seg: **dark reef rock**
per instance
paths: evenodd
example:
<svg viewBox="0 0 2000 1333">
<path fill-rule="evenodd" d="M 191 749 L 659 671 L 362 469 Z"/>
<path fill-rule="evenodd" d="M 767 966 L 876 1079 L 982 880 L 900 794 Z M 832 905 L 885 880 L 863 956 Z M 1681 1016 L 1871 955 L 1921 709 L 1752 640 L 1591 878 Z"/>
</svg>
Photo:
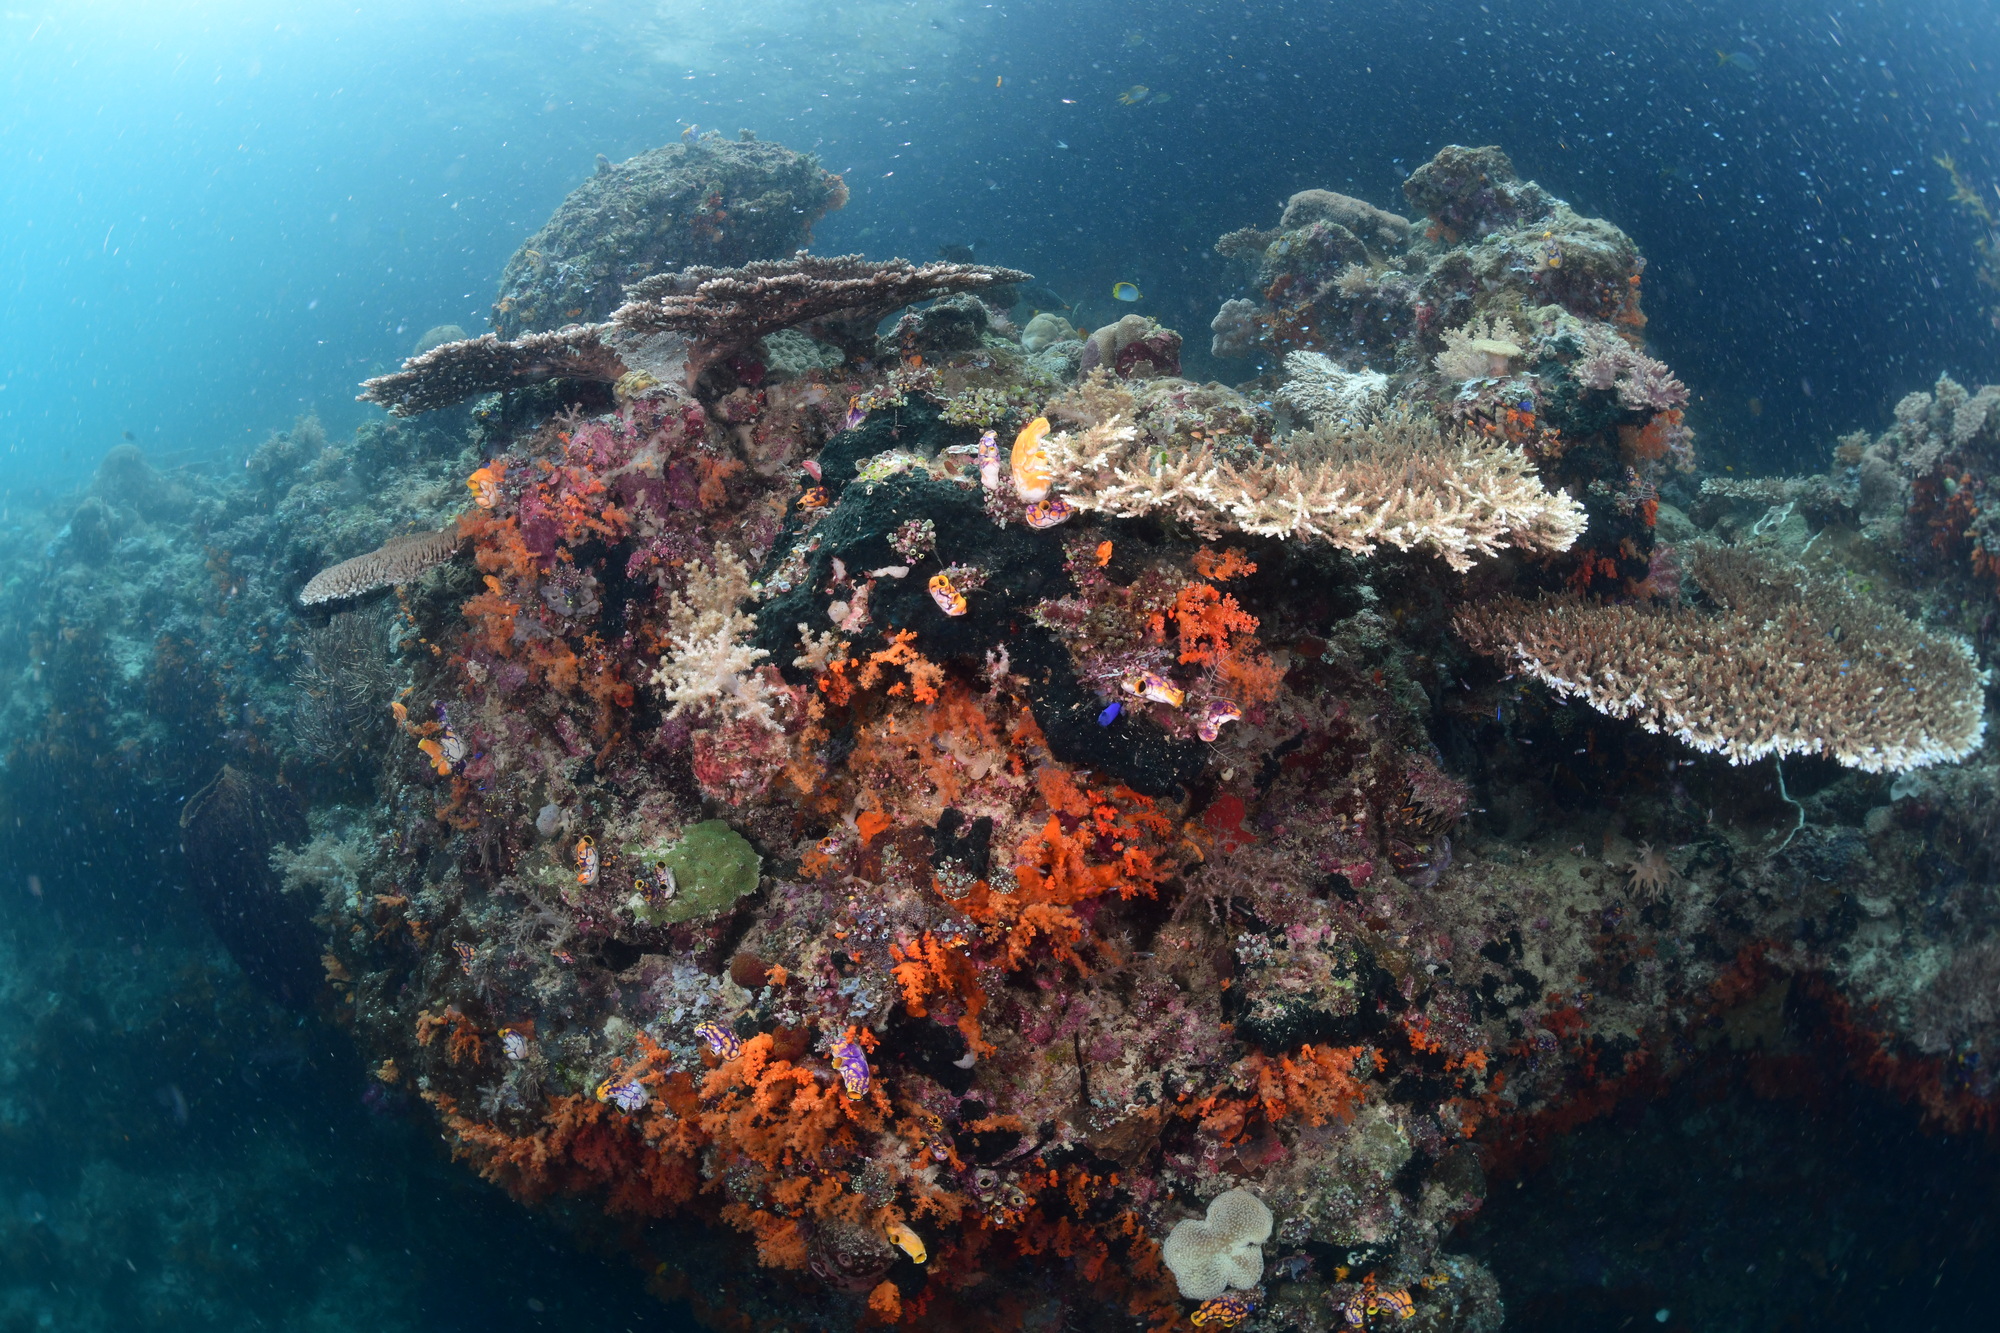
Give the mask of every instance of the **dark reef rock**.
<svg viewBox="0 0 2000 1333">
<path fill-rule="evenodd" d="M 697 264 L 726 267 L 785 256 L 808 243 L 814 222 L 846 202 L 846 185 L 809 155 L 757 140 L 730 141 L 710 133 L 648 151 L 587 178 L 510 260 L 502 276 L 492 320 L 494 329 L 505 339 L 571 322 L 602 322 L 619 303 L 625 288 L 640 278 Z"/>
<path fill-rule="evenodd" d="M 930 519 L 939 535 L 936 557 L 913 568 L 906 578 L 877 578 L 867 605 L 876 630 L 869 642 L 905 629 L 915 632 L 915 646 L 929 660 L 981 663 L 989 653 L 1005 650 L 1015 671 L 1027 679 L 1036 720 L 1057 756 L 1115 777 L 1143 795 L 1168 795 L 1192 780 L 1205 760 L 1201 745 L 1172 739 L 1136 716 L 1107 727 L 1097 721 L 1106 703 L 1081 685 L 1061 643 L 1028 617 L 1039 601 L 1071 592 L 1060 543 L 1017 523 L 1001 528 L 989 520 L 980 490 L 906 473 L 875 481 L 856 481 L 858 463 L 893 448 L 927 456 L 954 443 L 971 443 L 978 432 L 946 423 L 937 408 L 918 399 L 903 407 L 879 412 L 869 422 L 830 441 L 821 454 L 822 480 L 837 504 L 803 540 L 815 544 L 793 585 L 762 604 L 756 641 L 775 661 L 790 662 L 801 625 L 828 626 L 833 561 L 839 559 L 852 576 L 905 562 L 888 539 L 906 521 Z M 987 575 L 962 616 L 948 617 L 939 610 L 927 588 L 928 577 L 941 566 L 974 566 Z M 763 576 L 768 581 L 802 539 L 803 522 L 795 517 L 781 536 Z"/>
<path fill-rule="evenodd" d="M 1402 187 L 1409 202 L 1439 227 L 1458 235 L 1478 235 L 1544 215 L 1554 202 L 1537 183 L 1521 181 L 1508 155 L 1497 147 L 1468 148 L 1451 144 L 1414 172 Z"/>
</svg>

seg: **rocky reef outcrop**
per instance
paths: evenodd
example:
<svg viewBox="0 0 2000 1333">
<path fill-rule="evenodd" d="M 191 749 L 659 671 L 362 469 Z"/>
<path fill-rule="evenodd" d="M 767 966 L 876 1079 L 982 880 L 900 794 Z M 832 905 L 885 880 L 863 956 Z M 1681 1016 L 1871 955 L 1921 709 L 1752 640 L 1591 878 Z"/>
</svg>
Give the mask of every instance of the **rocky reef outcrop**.
<svg viewBox="0 0 2000 1333">
<path fill-rule="evenodd" d="M 1978 904 L 1993 778 L 1976 725 L 1992 592 L 1977 561 L 1904 559 L 1942 520 L 1969 534 L 1978 510 L 1945 486 L 1984 439 L 1934 396 L 1796 499 L 1697 493 L 1684 387 L 1642 346 L 1636 246 L 1518 177 L 1498 150 L 1450 148 L 1405 187 L 1422 223 L 1322 190 L 1295 196 L 1275 232 L 1224 239 L 1257 282 L 1217 320 L 1265 369 L 1237 388 L 1182 379 L 1176 334 L 1141 319 L 1033 350 L 981 296 L 1013 278 L 798 258 L 649 280 L 605 327 L 697 341 L 684 305 L 730 309 L 730 351 L 685 374 L 574 375 L 531 356 L 473 394 L 467 436 L 430 426 L 425 375 L 485 354 L 448 344 L 405 368 L 401 419 L 340 445 L 301 427 L 231 483 L 193 482 L 192 519 L 103 517 L 113 539 L 56 547 L 57 577 L 4 603 L 55 652 L 136 644 L 86 733 L 56 720 L 54 684 L 15 661 L 10 801 L 56 739 L 93 761 L 153 726 L 122 684 L 263 637 L 250 666 L 211 669 L 187 792 L 209 779 L 216 756 L 309 798 L 308 824 L 271 850 L 268 873 L 324 930 L 324 1000 L 368 1051 L 382 1094 L 412 1097 L 474 1169 L 527 1202 L 570 1196 L 620 1219 L 661 1289 L 736 1327 L 1500 1327 L 1508 1282 L 1453 1240 L 1488 1188 L 1632 1090 L 1664 1086 L 1702 1059 L 1701 1033 L 1799 978 L 1824 984 L 1858 1066 L 1963 1123 L 1990 1119 L 1990 1092 L 1963 1057 L 1989 1042 Z M 1784 717 L 1782 747 L 1687 745 L 1608 708 L 1590 615 L 1708 626 L 1743 606 L 1745 572 L 1783 569 L 1815 606 L 1889 608 L 1842 634 L 1941 679 L 1857 727 L 1774 671 L 1735 682 L 1746 715 Z M 183 576 L 156 596 L 188 648 L 135 637 L 157 609 L 96 596 L 105 570 L 144 577 L 119 523 Z M 451 533 L 449 551 L 301 605 L 308 576 L 415 534 Z M 1676 682 L 1637 652 L 1616 665 L 1662 697 Z M 1954 956 L 1920 975 L 1910 943 L 1944 933 Z M 1867 1020 L 1861 1005 L 1893 995 L 1902 1018 Z"/>
</svg>

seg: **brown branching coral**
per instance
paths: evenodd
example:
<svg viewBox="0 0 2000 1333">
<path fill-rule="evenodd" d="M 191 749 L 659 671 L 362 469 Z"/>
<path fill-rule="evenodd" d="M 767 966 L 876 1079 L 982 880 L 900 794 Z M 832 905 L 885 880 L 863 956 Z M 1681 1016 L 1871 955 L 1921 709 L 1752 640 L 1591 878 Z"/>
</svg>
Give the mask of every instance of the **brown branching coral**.
<svg viewBox="0 0 2000 1333">
<path fill-rule="evenodd" d="M 801 251 L 790 259 L 754 262 L 732 270 L 696 266 L 677 273 L 655 275 L 634 285 L 627 293 L 632 299 L 614 313 L 615 323 L 638 332 L 678 331 L 690 337 L 689 383 L 707 366 L 749 348 L 765 335 L 836 315 L 857 315 L 871 333 L 879 317 L 911 303 L 954 293 L 1028 281 L 1031 275 L 1014 270 L 973 264 L 936 262 L 918 265 L 903 259 L 871 261 L 857 255 L 813 256 Z"/>
<path fill-rule="evenodd" d="M 1983 734 L 1983 679 L 1970 648 L 1958 639 L 1924 630 L 1896 611 L 1797 567 L 1745 549 L 1708 546 L 1695 551 L 1690 573 L 1719 610 L 1627 604 L 1602 605 L 1568 595 L 1532 603 L 1512 596 L 1459 612 L 1455 624 L 1470 644 L 1541 680 L 1560 695 L 1579 697 L 1596 709 L 1744 765 L 1772 755 L 1823 754 L 1865 772 L 1899 771 L 1962 758 L 1976 748 Z"/>
<path fill-rule="evenodd" d="M 1065 499 L 1076 508 L 1120 517 L 1165 511 L 1212 538 L 1224 531 L 1322 542 L 1363 555 L 1386 543 L 1401 550 L 1430 549 L 1460 572 L 1510 546 L 1540 553 L 1566 551 L 1585 528 L 1584 510 L 1566 495 L 1546 490 L 1523 452 L 1462 430 L 1447 434 L 1433 419 L 1408 412 L 1390 412 L 1366 423 L 1329 426 L 1289 437 L 1285 457 L 1230 462 L 1205 447 L 1176 455 L 1149 447 L 1137 430 L 1112 418 L 1079 435 L 1063 434 L 1046 441 Z"/>
<path fill-rule="evenodd" d="M 614 384 L 629 367 L 606 339 L 606 325 L 571 325 L 555 331 L 529 334 L 512 341 L 502 341 L 492 334 L 443 344 L 406 361 L 400 370 L 364 381 L 358 400 L 378 403 L 396 417 L 409 417 L 462 402 L 480 394 L 508 389 L 555 378 L 569 378 Z"/>
<path fill-rule="evenodd" d="M 380 588 L 410 582 L 426 571 L 453 558 L 462 540 L 456 524 L 441 531 L 408 534 L 391 539 L 375 550 L 331 566 L 315 575 L 300 591 L 299 601 L 307 606 L 352 597 Z"/>
</svg>

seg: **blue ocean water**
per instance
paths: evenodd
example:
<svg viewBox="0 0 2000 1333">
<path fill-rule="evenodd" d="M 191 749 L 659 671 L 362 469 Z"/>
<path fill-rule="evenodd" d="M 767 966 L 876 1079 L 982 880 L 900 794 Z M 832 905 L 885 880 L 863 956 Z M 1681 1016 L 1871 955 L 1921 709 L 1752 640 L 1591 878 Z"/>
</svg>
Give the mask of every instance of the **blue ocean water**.
<svg viewBox="0 0 2000 1333">
<path fill-rule="evenodd" d="M 1887 4 L 1464 2 L 1057 3 L 1053 0 L 876 0 L 872 3 L 195 3 L 87 2 L 11 7 L 0 19 L 8 72 L 0 123 L 6 312 L 0 345 L 0 431 L 15 486 L 77 479 L 127 430 L 160 457 L 230 456 L 312 408 L 336 431 L 358 420 L 353 383 L 400 358 L 427 326 L 484 322 L 500 264 L 604 152 L 617 161 L 696 126 L 757 133 L 816 154 L 850 179 L 854 202 L 821 225 L 818 249 L 927 257 L 942 243 L 1031 270 L 1090 317 L 1111 313 L 1113 282 L 1137 283 L 1145 311 L 1186 330 L 1203 327 L 1228 284 L 1213 238 L 1269 218 L 1291 191 L 1319 185 L 1396 206 L 1400 179 L 1445 142 L 1503 144 L 1525 175 L 1631 232 L 1651 259 L 1652 338 L 1696 390 L 1708 446 L 1775 463 L 1802 457 L 1941 367 L 1976 378 L 2000 345 L 1972 268 L 1972 232 L 1934 158 L 1952 153 L 1974 181 L 1996 174 L 1995 14 L 1976 0 Z"/>
<path fill-rule="evenodd" d="M 1688 385 L 1705 455 L 1754 472 L 1817 465 L 1837 432 L 1887 422 L 1890 404 L 1943 369 L 1972 384 L 2000 379 L 2000 336 L 1978 266 L 1979 227 L 1953 197 L 1946 155 L 1975 183 L 2000 179 L 2000 9 L 1982 0 L 1581 4 L 1571 0 L 1014 0 L 769 0 L 765 3 L 10 1 L 0 13 L 0 514 L 77 487 L 120 440 L 138 441 L 156 463 L 235 468 L 266 435 L 314 411 L 335 435 L 379 414 L 353 401 L 357 381 L 393 367 L 434 324 L 483 328 L 503 262 L 604 155 L 618 161 L 697 129 L 741 130 L 815 153 L 853 192 L 816 233 L 816 250 L 930 258 L 945 246 L 1033 272 L 1086 328 L 1125 311 L 1113 284 L 1137 286 L 1135 308 L 1187 333 L 1188 374 L 1235 379 L 1197 336 L 1236 282 L 1211 247 L 1223 231 L 1271 222 L 1291 192 L 1321 186 L 1397 208 L 1401 180 L 1445 143 L 1501 144 L 1526 176 L 1632 234 L 1647 255 L 1648 338 Z M 365 1080 L 338 1040 L 262 1005 L 152 872 L 153 849 L 77 849 L 66 886 L 4 868 L 9 1060 L 37 1075 L 12 1082 L 0 1146 L 0 1327 L 195 1327 L 242 1328 L 656 1326 L 666 1319 L 610 1239 L 595 1258 L 440 1160 L 416 1123 L 362 1099 Z M 148 1288 L 178 1271 L 200 1294 Z"/>
</svg>

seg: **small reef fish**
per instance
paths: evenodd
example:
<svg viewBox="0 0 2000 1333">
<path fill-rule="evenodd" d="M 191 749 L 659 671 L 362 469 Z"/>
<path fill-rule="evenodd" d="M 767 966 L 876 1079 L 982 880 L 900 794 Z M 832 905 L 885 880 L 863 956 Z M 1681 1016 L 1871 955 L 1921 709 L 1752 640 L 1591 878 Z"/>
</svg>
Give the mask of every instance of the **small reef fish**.
<svg viewBox="0 0 2000 1333">
<path fill-rule="evenodd" d="M 1123 688 L 1129 693 L 1137 695 L 1153 702 L 1162 703 L 1175 708 L 1183 707 L 1186 692 L 1178 688 L 1157 673 L 1147 672 L 1127 678 L 1123 683 Z"/>
<path fill-rule="evenodd" d="M 821 465 L 816 459 L 807 459 L 801 465 L 802 469 L 810 475 L 816 484 L 823 480 Z"/>
<path fill-rule="evenodd" d="M 1240 720 L 1242 715 L 1240 708 L 1230 700 L 1212 698 L 1204 708 L 1202 716 L 1197 725 L 1197 733 L 1204 742 L 1213 742 L 1218 738 L 1222 726 Z"/>
<path fill-rule="evenodd" d="M 921 1265 L 927 1261 L 927 1250 L 920 1236 L 904 1223 L 891 1221 L 885 1228 L 886 1238 L 909 1256 L 913 1263 Z"/>
<path fill-rule="evenodd" d="M 999 459 L 996 433 L 990 430 L 983 432 L 978 442 L 976 456 L 977 467 L 980 474 L 983 489 L 990 493 L 999 488 Z"/>
<path fill-rule="evenodd" d="M 467 484 L 473 493 L 475 501 L 481 508 L 492 509 L 497 505 L 500 497 L 499 487 L 504 477 L 505 463 L 497 461 L 475 470 L 468 478 Z"/>
<path fill-rule="evenodd" d="M 1152 91 L 1148 86 L 1141 84 L 1135 84 L 1122 92 L 1117 96 L 1117 100 L 1120 104 L 1129 106 L 1138 104 L 1146 100 Z"/>
<path fill-rule="evenodd" d="M 858 1042 L 844 1039 L 834 1047 L 829 1059 L 839 1076 L 848 1099 L 858 1101 L 867 1093 L 871 1084 L 872 1073 L 864 1051 Z"/>
<path fill-rule="evenodd" d="M 1756 59 L 1747 52 L 1741 51 L 1726 52 L 1717 47 L 1715 54 L 1717 58 L 1717 68 L 1731 67 L 1746 73 L 1757 73 L 1758 67 Z"/>
<path fill-rule="evenodd" d="M 1120 701 L 1114 700 L 1099 713 L 1096 723 L 1101 727 L 1108 727 L 1121 715 L 1123 706 Z"/>
<path fill-rule="evenodd" d="M 1190 1323 L 1199 1328 L 1229 1328 L 1244 1321 L 1260 1307 L 1253 1293 L 1231 1292 L 1205 1302 L 1190 1315 Z"/>
<path fill-rule="evenodd" d="M 1114 283 L 1111 294 L 1115 300 L 1130 303 L 1141 301 L 1142 295 L 1141 291 L 1134 283 L 1123 281 Z"/>
<path fill-rule="evenodd" d="M 1075 514 L 1073 508 L 1059 497 L 1050 497 L 1029 505 L 1024 516 L 1030 528 L 1040 530 L 1050 528 L 1065 522 Z"/>
<path fill-rule="evenodd" d="M 1013 444 L 1010 460 L 1015 488 L 1021 499 L 1031 503 L 1046 498 L 1053 481 L 1053 464 L 1042 441 L 1051 428 L 1047 417 L 1037 417 L 1022 428 Z"/>
<path fill-rule="evenodd" d="M 947 574 L 940 573 L 931 577 L 928 583 L 928 590 L 935 603 L 947 616 L 958 617 L 967 613 L 967 599 L 957 589 Z"/>
<path fill-rule="evenodd" d="M 621 1110 L 629 1113 L 643 1108 L 649 1100 L 648 1089 L 634 1078 L 615 1083 L 608 1077 L 595 1088 L 595 1097 L 600 1103 L 609 1102 L 615 1105 Z"/>
<path fill-rule="evenodd" d="M 579 840 L 574 849 L 574 858 L 577 872 L 576 877 L 578 884 L 587 886 L 595 884 L 599 878 L 600 862 L 599 855 L 592 839 L 586 836 Z"/>
<path fill-rule="evenodd" d="M 737 1058 L 742 1054 L 743 1042 L 731 1030 L 719 1023 L 711 1021 L 700 1024 L 693 1031 L 706 1043 L 710 1051 L 725 1061 Z"/>
</svg>

